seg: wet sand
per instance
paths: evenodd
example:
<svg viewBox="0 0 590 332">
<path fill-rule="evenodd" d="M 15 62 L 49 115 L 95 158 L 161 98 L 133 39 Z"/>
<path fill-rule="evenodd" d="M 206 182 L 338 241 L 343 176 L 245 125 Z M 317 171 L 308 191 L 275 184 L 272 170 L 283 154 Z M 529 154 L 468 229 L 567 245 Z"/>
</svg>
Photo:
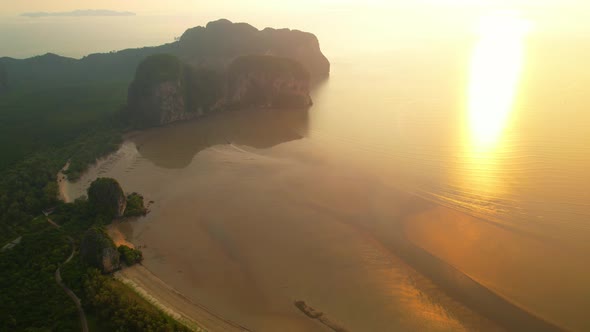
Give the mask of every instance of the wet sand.
<svg viewBox="0 0 590 332">
<path fill-rule="evenodd" d="M 585 285 L 590 274 L 589 267 L 583 263 L 588 258 L 578 253 L 566 250 L 545 239 L 520 234 L 505 228 L 494 225 L 457 211 L 441 206 L 433 206 L 410 216 L 404 221 L 403 234 L 414 244 L 451 265 L 461 268 L 462 273 L 476 280 L 485 287 L 502 296 L 510 295 L 509 301 L 524 308 L 532 309 L 540 317 L 560 325 L 569 330 L 585 330 L 590 327 L 584 319 L 587 313 L 589 288 L 580 286 Z"/>
<path fill-rule="evenodd" d="M 129 286 L 151 303 L 185 325 L 196 331 L 248 331 L 247 329 L 216 315 L 203 306 L 193 302 L 165 283 L 140 264 L 124 269 L 115 273 L 115 278 Z"/>
</svg>

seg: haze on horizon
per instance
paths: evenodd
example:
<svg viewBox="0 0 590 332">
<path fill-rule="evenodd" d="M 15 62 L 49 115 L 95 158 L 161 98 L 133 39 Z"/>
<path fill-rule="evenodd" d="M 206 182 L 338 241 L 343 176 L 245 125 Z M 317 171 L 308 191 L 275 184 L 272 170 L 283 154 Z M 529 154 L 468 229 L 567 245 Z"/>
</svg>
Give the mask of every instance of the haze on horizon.
<svg viewBox="0 0 590 332">
<path fill-rule="evenodd" d="M 503 0 L 447 0 L 393 1 L 377 0 L 364 1 L 352 0 L 343 1 L 329 0 L 315 1 L 309 0 L 276 2 L 267 0 L 241 1 L 225 0 L 210 2 L 190 0 L 174 0 L 165 3 L 153 0 L 109 1 L 34 1 L 0 4 L 0 56 L 25 58 L 50 52 L 77 58 L 93 53 L 156 45 L 171 42 L 189 28 L 222 18 L 237 22 L 247 22 L 261 29 L 266 27 L 298 29 L 316 34 L 321 41 L 324 52 L 333 57 L 339 54 L 364 51 L 368 53 L 396 48 L 396 39 L 414 39 L 418 42 L 454 38 L 467 38 L 474 33 L 480 18 L 496 12 L 509 12 L 524 16 L 533 21 L 539 20 L 551 25 L 550 31 L 560 31 L 573 38 L 583 38 L 590 30 L 590 25 L 585 22 L 583 14 L 590 6 L 587 2 L 580 0 L 511 1 Z M 22 17 L 24 13 L 46 12 L 51 13 L 92 9 L 136 13 L 136 16 L 107 17 L 103 16 L 67 17 Z"/>
</svg>

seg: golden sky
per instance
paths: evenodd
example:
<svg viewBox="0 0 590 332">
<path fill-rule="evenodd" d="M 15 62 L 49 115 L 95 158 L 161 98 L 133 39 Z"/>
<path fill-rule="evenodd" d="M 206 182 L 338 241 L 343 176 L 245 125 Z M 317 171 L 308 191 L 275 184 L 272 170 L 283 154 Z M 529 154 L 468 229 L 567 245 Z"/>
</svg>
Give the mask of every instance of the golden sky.
<svg viewBox="0 0 590 332">
<path fill-rule="evenodd" d="M 534 22 L 541 21 L 568 29 L 568 34 L 577 34 L 585 36 L 590 32 L 590 25 L 585 14 L 590 8 L 590 1 L 584 0 L 238 0 L 76 0 L 34 0 L 22 1 L 0 0 L 0 56 L 24 57 L 51 52 L 77 57 L 91 53 L 160 44 L 171 41 L 189 28 L 225 17 L 235 22 L 247 22 L 261 29 L 267 27 L 298 29 L 315 33 L 328 55 L 352 51 L 371 49 L 367 45 L 383 48 L 396 48 L 400 39 L 413 40 L 438 40 L 443 37 L 455 38 L 472 33 L 480 18 L 494 11 L 514 11 Z M 96 18 L 49 17 L 37 18 L 19 17 L 24 12 L 61 12 L 85 9 L 100 9 L 136 12 L 136 17 Z"/>
<path fill-rule="evenodd" d="M 315 8 L 362 7 L 388 7 L 393 8 L 401 6 L 442 6 L 465 7 L 485 7 L 534 8 L 555 7 L 590 8 L 588 1 L 582 0 L 410 0 L 298 0 L 294 1 L 258 0 L 205 0 L 127 0 L 123 1 L 119 0 L 79 0 L 75 1 L 67 0 L 42 0 L 10 1 L 0 3 L 0 10 L 3 15 L 12 15 L 24 12 L 39 11 L 66 11 L 80 9 L 103 9 L 132 11 L 141 13 L 148 12 L 191 12 L 224 9 L 230 11 L 236 10 L 249 11 L 253 10 L 276 11 L 299 9 L 297 10 L 311 10 Z"/>
</svg>

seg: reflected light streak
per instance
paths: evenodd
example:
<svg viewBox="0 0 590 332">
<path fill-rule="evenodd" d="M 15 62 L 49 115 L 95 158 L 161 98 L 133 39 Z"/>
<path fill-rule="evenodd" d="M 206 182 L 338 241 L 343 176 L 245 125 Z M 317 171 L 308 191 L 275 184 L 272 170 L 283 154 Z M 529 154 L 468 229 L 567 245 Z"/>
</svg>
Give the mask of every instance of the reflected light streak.
<svg viewBox="0 0 590 332">
<path fill-rule="evenodd" d="M 474 50 L 471 63 L 468 93 L 468 104 L 470 136 L 470 144 L 477 152 L 488 151 L 495 147 L 507 122 L 512 109 L 522 66 L 524 51 L 523 38 L 529 27 L 527 22 L 512 15 L 484 17 L 480 22 L 480 39 Z"/>
</svg>

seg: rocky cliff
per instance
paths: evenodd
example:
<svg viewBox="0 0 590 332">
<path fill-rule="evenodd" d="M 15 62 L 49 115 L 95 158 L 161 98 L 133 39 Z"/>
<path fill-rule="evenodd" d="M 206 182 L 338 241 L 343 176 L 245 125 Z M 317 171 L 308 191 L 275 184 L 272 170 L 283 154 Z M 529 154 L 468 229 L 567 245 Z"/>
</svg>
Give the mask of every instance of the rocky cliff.
<svg viewBox="0 0 590 332">
<path fill-rule="evenodd" d="M 195 68 L 189 64 L 183 64 L 177 57 L 170 55 L 162 54 L 149 57 L 139 65 L 135 79 L 129 87 L 128 98 L 128 119 L 136 127 L 150 127 L 193 118 L 212 112 L 227 109 L 252 108 L 305 108 L 310 106 L 312 102 L 309 95 L 310 75 L 306 68 L 300 63 L 291 59 L 265 55 L 252 55 L 236 57 L 223 71 L 203 68 Z"/>
<path fill-rule="evenodd" d="M 88 191 L 88 200 L 92 208 L 96 210 L 97 213 L 107 218 L 108 221 L 113 218 L 123 217 L 126 207 L 126 198 L 122 189 L 118 182 L 111 178 L 98 178 L 90 184 Z"/>
<path fill-rule="evenodd" d="M 128 91 L 128 106 L 130 121 L 137 127 L 146 127 L 188 119 L 189 117 L 186 111 L 185 102 L 185 92 L 186 90 L 184 76 L 183 64 L 173 55 L 162 54 L 148 57 L 138 66 L 135 78 L 131 84 Z"/>
<path fill-rule="evenodd" d="M 312 76 L 327 76 L 330 71 L 330 63 L 321 51 L 318 39 L 315 35 L 297 30 L 267 28 L 261 31 L 246 23 L 233 23 L 225 19 L 208 23 L 205 27 L 197 27 L 189 29 L 183 34 L 178 43 L 178 49 L 174 53 L 183 61 L 197 67 L 203 66 L 214 67 L 227 67 L 236 57 L 244 55 L 270 55 L 292 59 L 302 64 Z"/>
<path fill-rule="evenodd" d="M 223 104 L 233 107 L 299 108 L 309 107 L 312 103 L 309 94 L 309 72 L 299 63 L 290 59 L 271 56 L 244 56 L 234 60 L 228 68 L 226 91 Z"/>
<path fill-rule="evenodd" d="M 85 234 L 80 245 L 80 255 L 83 262 L 99 269 L 104 273 L 110 273 L 120 268 L 120 255 L 114 243 L 102 228 L 90 228 Z"/>
</svg>

